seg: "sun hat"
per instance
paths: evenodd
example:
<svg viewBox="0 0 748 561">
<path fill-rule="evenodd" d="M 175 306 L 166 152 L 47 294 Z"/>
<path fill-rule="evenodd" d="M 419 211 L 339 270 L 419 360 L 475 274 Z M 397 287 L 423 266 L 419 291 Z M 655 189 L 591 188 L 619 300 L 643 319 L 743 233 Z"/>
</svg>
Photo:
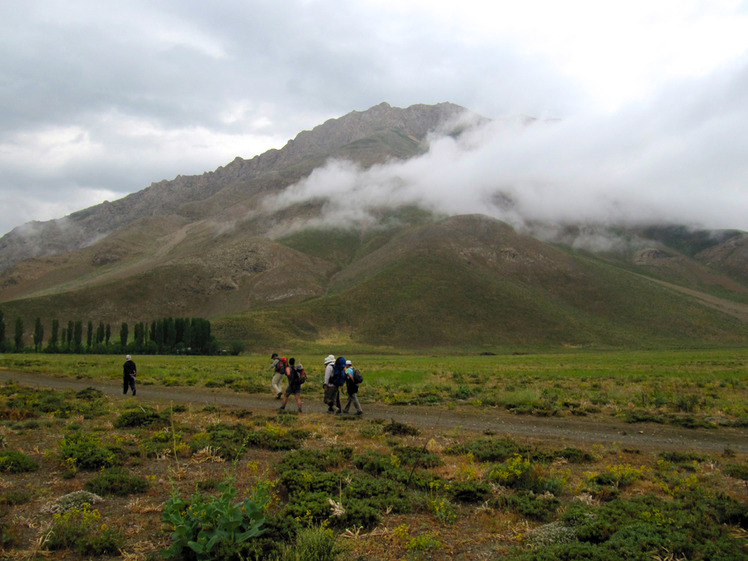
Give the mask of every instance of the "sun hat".
<svg viewBox="0 0 748 561">
<path fill-rule="evenodd" d="M 347 365 L 352 365 L 352 361 L 350 360 L 346 360 L 346 365 L 349 366 Z"/>
<path fill-rule="evenodd" d="M 331 363 L 335 361 L 335 359 L 334 355 L 330 354 L 324 359 L 324 363 L 327 364 Z"/>
<path fill-rule="evenodd" d="M 131 360 L 131 356 L 130 355 L 126 355 L 126 360 Z"/>
</svg>

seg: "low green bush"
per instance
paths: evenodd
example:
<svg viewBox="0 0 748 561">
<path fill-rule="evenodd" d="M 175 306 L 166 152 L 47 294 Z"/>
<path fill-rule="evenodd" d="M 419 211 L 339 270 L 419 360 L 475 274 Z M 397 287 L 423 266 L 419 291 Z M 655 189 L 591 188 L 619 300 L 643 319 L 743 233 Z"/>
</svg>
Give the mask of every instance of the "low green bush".
<svg viewBox="0 0 748 561">
<path fill-rule="evenodd" d="M 133 474 L 121 467 L 115 467 L 106 469 L 92 479 L 85 483 L 84 489 L 101 496 L 111 495 L 122 496 L 145 492 L 149 488 L 150 484 L 148 480 L 142 477 Z"/>
<path fill-rule="evenodd" d="M 477 504 L 484 503 L 491 495 L 492 489 L 490 485 L 483 481 L 475 479 L 464 481 L 458 481 L 452 482 L 449 488 L 449 492 L 452 498 L 457 501 L 462 503 Z"/>
<path fill-rule="evenodd" d="M 75 432 L 63 438 L 61 442 L 59 456 L 61 461 L 69 467 L 76 469 L 93 470 L 110 467 L 115 463 L 115 454 L 104 447 L 99 439 L 93 435 L 85 433 Z"/>
<path fill-rule="evenodd" d="M 44 543 L 45 548 L 52 551 L 63 550 L 71 550 L 76 551 L 85 556 L 91 556 L 118 555 L 125 542 L 124 536 L 120 530 L 101 523 L 99 511 L 95 510 L 90 510 L 86 504 L 81 508 L 73 508 L 63 513 L 54 514 L 53 526 Z"/>
<path fill-rule="evenodd" d="M 503 493 L 498 497 L 489 501 L 489 506 L 499 510 L 509 510 L 530 519 L 543 522 L 548 522 L 552 520 L 556 513 L 560 505 L 560 501 L 556 497 L 543 494 L 539 495 L 531 491 L 522 490 L 515 493 Z"/>
<path fill-rule="evenodd" d="M 725 464 L 723 468 L 723 472 L 728 475 L 735 478 L 740 479 L 744 481 L 748 481 L 748 463 L 736 464 L 738 463 L 731 463 L 729 464 Z"/>
<path fill-rule="evenodd" d="M 294 543 L 283 547 L 282 551 L 269 561 L 336 561 L 345 552 L 345 548 L 335 538 L 334 534 L 329 528 L 325 528 L 321 526 L 313 526 L 300 530 L 297 535 Z"/>
<path fill-rule="evenodd" d="M 0 496 L 0 505 L 4 505 L 13 506 L 27 503 L 33 498 L 33 494 L 31 491 L 23 489 L 11 489 L 4 492 Z"/>
<path fill-rule="evenodd" d="M 39 466 L 35 460 L 27 455 L 19 451 L 10 449 L 0 450 L 0 473 L 23 473 L 37 470 Z"/>
<path fill-rule="evenodd" d="M 388 424 L 383 427 L 383 433 L 399 436 L 416 436 L 421 433 L 417 428 L 393 420 Z"/>
<path fill-rule="evenodd" d="M 115 428 L 128 428 L 151 427 L 164 426 L 168 425 L 170 421 L 168 412 L 157 412 L 151 408 L 141 408 L 123 412 L 114 422 Z"/>
<path fill-rule="evenodd" d="M 472 454 L 476 460 L 483 462 L 500 462 L 506 460 L 514 455 L 527 452 L 528 448 L 509 438 L 478 438 L 468 442 L 449 447 L 446 451 L 447 454 Z"/>
</svg>

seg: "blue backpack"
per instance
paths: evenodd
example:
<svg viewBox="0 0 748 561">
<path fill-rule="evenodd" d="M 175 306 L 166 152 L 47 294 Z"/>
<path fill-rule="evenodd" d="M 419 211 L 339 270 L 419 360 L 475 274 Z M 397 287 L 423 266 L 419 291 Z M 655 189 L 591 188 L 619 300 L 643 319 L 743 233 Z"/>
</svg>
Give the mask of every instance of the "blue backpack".
<svg viewBox="0 0 748 561">
<path fill-rule="evenodd" d="M 339 387 L 345 385 L 346 379 L 345 369 L 346 367 L 346 359 L 342 356 L 337 358 L 334 364 L 333 369 L 333 373 L 331 379 L 332 384 Z"/>
</svg>

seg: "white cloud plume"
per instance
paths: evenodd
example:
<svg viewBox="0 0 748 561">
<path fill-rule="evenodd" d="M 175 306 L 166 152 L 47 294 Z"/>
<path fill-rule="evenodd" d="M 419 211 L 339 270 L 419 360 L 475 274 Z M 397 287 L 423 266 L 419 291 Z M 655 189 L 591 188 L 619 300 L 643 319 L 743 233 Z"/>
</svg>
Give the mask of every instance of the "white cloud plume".
<svg viewBox="0 0 748 561">
<path fill-rule="evenodd" d="M 742 132 L 748 127 L 748 108 L 743 101 L 748 89 L 748 66 L 742 65 L 713 74 L 706 88 L 702 82 L 682 81 L 680 95 L 665 90 L 653 103 L 634 107 L 614 115 L 592 115 L 555 121 L 499 121 L 473 128 L 457 139 L 448 136 L 433 139 L 427 153 L 414 159 L 378 165 L 365 170 L 349 162 L 331 161 L 267 204 L 276 209 L 310 199 L 325 199 L 325 218 L 336 222 L 368 220 L 369 214 L 381 206 L 416 204 L 444 214 L 483 213 L 517 224 L 538 221 L 549 223 L 679 223 L 702 227 L 748 229 L 748 161 L 738 155 L 748 153 L 748 141 Z"/>
</svg>

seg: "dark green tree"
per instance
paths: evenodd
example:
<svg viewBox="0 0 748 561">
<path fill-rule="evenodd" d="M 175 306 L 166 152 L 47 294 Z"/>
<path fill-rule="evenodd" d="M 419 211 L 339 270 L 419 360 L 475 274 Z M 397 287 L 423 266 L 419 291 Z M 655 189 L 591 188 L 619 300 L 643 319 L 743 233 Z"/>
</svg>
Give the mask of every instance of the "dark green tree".
<svg viewBox="0 0 748 561">
<path fill-rule="evenodd" d="M 107 322 L 105 329 L 105 342 L 106 346 L 109 346 L 109 344 L 111 337 L 111 325 Z"/>
<path fill-rule="evenodd" d="M 123 349 L 127 346 L 129 334 L 128 332 L 129 330 L 127 322 L 122 322 L 120 329 L 120 342 Z"/>
<path fill-rule="evenodd" d="M 56 318 L 52 320 L 50 337 L 48 347 L 50 351 L 55 352 L 58 350 L 59 334 L 59 320 Z"/>
<path fill-rule="evenodd" d="M 105 337 L 105 328 L 104 323 L 100 321 L 97 328 L 96 333 L 96 344 L 99 345 L 103 344 Z"/>
<path fill-rule="evenodd" d="M 91 350 L 93 343 L 93 325 L 92 321 L 88 321 L 87 328 L 87 348 Z"/>
<path fill-rule="evenodd" d="M 66 339 L 68 350 L 72 350 L 72 344 L 74 336 L 74 322 L 72 321 L 68 321 L 67 333 L 67 337 Z"/>
<path fill-rule="evenodd" d="M 164 321 L 165 341 L 165 345 L 169 352 L 173 352 L 177 342 L 176 335 L 176 328 L 174 319 L 170 317 Z"/>
<path fill-rule="evenodd" d="M 83 320 L 77 320 L 74 324 L 74 329 L 73 340 L 74 348 L 75 352 L 81 352 L 82 350 Z"/>
<path fill-rule="evenodd" d="M 43 339 L 44 333 L 44 329 L 40 318 L 38 316 L 35 321 L 35 326 L 34 330 L 33 339 L 35 350 L 37 353 L 41 350 Z"/>
<path fill-rule="evenodd" d="M 0 352 L 4 351 L 6 346 L 5 339 L 5 329 L 4 314 L 0 309 Z"/>
<path fill-rule="evenodd" d="M 145 327 L 143 322 L 137 322 L 134 327 L 134 340 L 137 351 L 142 351 L 145 343 Z"/>
<path fill-rule="evenodd" d="M 23 333 L 24 329 L 23 320 L 17 316 L 15 324 L 15 335 L 14 339 L 15 345 L 15 350 L 20 353 L 23 349 Z"/>
</svg>

